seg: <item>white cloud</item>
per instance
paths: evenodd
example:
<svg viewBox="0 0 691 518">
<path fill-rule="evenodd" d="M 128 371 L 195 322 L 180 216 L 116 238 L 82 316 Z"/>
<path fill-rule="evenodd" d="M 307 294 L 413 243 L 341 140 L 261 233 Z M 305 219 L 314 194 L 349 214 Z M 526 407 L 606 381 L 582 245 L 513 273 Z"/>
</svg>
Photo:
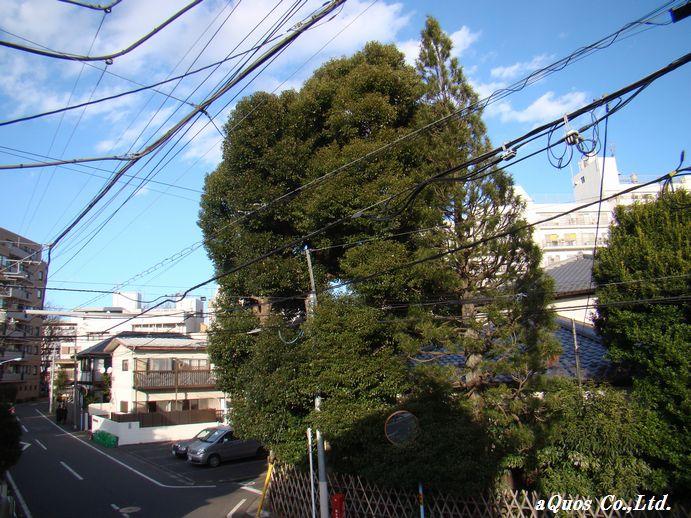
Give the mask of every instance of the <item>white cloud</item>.
<svg viewBox="0 0 691 518">
<path fill-rule="evenodd" d="M 146 186 L 144 186 L 139 189 L 136 190 L 134 194 L 134 197 L 143 197 L 147 195 L 150 191 L 148 187 Z"/>
<path fill-rule="evenodd" d="M 505 82 L 480 82 L 470 79 L 469 81 L 472 87 L 478 94 L 481 99 L 483 99 L 487 97 L 497 90 L 498 90 L 507 86 Z"/>
<path fill-rule="evenodd" d="M 250 49 L 272 24 L 282 16 L 287 7 L 282 5 L 263 22 L 262 18 L 275 6 L 275 0 L 257 0 L 231 3 L 224 0 L 207 0 L 189 11 L 127 55 L 115 59 L 108 71 L 147 84 L 223 59 L 229 54 Z M 395 41 L 399 31 L 409 23 L 410 15 L 401 3 L 384 0 L 374 4 L 369 0 L 349 0 L 335 18 L 326 20 L 303 34 L 245 90 L 235 87 L 208 110 L 214 115 L 226 102 L 234 105 L 233 95 L 245 96 L 258 89 L 280 91 L 290 88 L 299 88 L 315 68 L 330 58 L 354 52 L 370 40 Z M 64 108 L 74 87 L 71 104 L 87 101 L 101 73 L 92 67 L 79 63 L 44 58 L 0 48 L 0 110 L 10 117 Z M 88 51 L 102 17 L 99 13 L 52 0 L 1 0 L 0 17 L 7 30 L 60 51 L 84 54 Z M 165 97 L 149 91 L 87 107 L 73 142 L 94 149 L 98 154 L 126 151 L 143 129 Z M 91 54 L 103 54 L 123 49 L 187 4 L 189 0 L 148 0 L 144 2 L 121 2 L 105 18 Z M 200 88 L 201 82 L 209 72 L 202 72 L 184 80 L 177 86 L 175 82 L 159 87 L 160 91 L 169 92 L 175 87 L 174 96 L 198 104 L 243 58 L 223 64 Z M 215 151 L 205 154 L 219 134 L 210 124 L 183 152 L 182 157 L 216 161 L 221 156 Z M 151 125 L 145 130 L 144 139 L 167 129 L 192 109 L 185 105 L 165 123 L 178 103 L 169 99 Z M 137 87 L 128 81 L 105 74 L 93 96 L 99 98 Z M 323 4 L 323 0 L 309 0 L 304 8 L 292 17 L 279 34 L 287 33 L 288 29 Z M 72 123 L 81 115 L 82 110 L 65 112 L 65 121 Z M 56 124 L 56 116 L 35 121 L 37 125 Z M 192 62 L 217 29 L 216 34 L 197 62 Z M 231 108 L 226 108 L 216 121 L 225 121 Z M 234 6 L 234 11 L 225 24 L 221 24 Z M 248 30 L 257 29 L 243 42 Z M 161 123 L 165 127 L 154 132 Z M 197 126 L 188 135 L 196 133 Z"/>
<path fill-rule="evenodd" d="M 450 37 L 453 43 L 453 51 L 454 56 L 461 56 L 473 43 L 477 41 L 480 36 L 481 32 L 473 32 L 465 25 L 458 30 L 451 34 Z"/>
<path fill-rule="evenodd" d="M 544 54 L 533 57 L 533 59 L 527 62 L 517 62 L 508 66 L 502 66 L 493 68 L 490 73 L 492 77 L 502 80 L 511 80 L 528 73 L 541 68 L 547 64 L 551 58 L 551 56 Z"/>
<path fill-rule="evenodd" d="M 515 110 L 508 101 L 502 102 L 492 106 L 492 109 L 486 113 L 490 116 L 499 116 L 503 122 L 539 123 L 554 119 L 569 112 L 574 110 L 586 102 L 586 93 L 579 91 L 570 92 L 561 96 L 557 97 L 554 92 L 550 91 L 541 96 L 523 110 Z"/>
<path fill-rule="evenodd" d="M 406 63 L 412 66 L 415 66 L 415 62 L 419 54 L 420 48 L 420 40 L 411 39 L 396 44 L 399 50 L 404 54 Z"/>
</svg>

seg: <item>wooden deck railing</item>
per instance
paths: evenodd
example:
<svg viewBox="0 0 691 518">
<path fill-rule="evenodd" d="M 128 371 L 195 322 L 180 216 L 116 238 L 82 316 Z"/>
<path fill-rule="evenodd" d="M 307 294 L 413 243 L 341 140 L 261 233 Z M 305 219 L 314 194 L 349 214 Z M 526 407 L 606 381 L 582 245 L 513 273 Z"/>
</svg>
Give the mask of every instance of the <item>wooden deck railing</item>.
<svg viewBox="0 0 691 518">
<path fill-rule="evenodd" d="M 143 390 L 150 389 L 169 389 L 173 390 L 176 388 L 203 388 L 216 386 L 212 370 L 173 370 L 171 371 L 134 371 L 134 388 Z"/>
</svg>

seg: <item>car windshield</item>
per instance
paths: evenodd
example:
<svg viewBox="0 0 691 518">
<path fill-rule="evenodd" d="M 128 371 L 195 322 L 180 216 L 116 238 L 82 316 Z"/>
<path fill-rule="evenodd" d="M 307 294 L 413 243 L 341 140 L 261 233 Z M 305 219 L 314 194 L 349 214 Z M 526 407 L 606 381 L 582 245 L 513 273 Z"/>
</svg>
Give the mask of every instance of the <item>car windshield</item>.
<svg viewBox="0 0 691 518">
<path fill-rule="evenodd" d="M 219 437 L 225 434 L 226 430 L 220 429 L 210 429 L 208 430 L 204 430 L 208 433 L 204 436 L 198 438 L 202 441 L 209 443 L 213 443 L 217 441 Z"/>
<path fill-rule="evenodd" d="M 209 429 L 204 429 L 202 430 L 194 436 L 194 439 L 200 439 L 200 440 L 214 432 L 216 430 L 213 428 L 207 428 Z"/>
</svg>

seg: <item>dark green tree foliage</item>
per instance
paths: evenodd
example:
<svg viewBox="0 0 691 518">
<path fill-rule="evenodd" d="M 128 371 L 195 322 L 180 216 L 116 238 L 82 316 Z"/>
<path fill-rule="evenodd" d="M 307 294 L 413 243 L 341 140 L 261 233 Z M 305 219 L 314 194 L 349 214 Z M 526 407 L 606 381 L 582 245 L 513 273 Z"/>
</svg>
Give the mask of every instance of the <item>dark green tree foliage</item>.
<svg viewBox="0 0 691 518">
<path fill-rule="evenodd" d="M 316 178 L 389 142 L 414 127 L 422 86 L 414 70 L 404 64 L 402 55 L 393 47 L 372 43 L 354 57 L 334 60 L 321 67 L 298 93 L 290 91 L 277 96 L 263 93 L 255 94 L 239 102 L 226 127 L 232 136 L 224 144 L 223 160 L 215 172 L 207 177 L 199 223 L 205 233 L 208 251 L 218 270 L 227 270 L 306 233 L 376 202 L 384 195 L 411 184 L 423 174 L 417 168 L 426 158 L 416 153 L 412 143 L 395 147 L 389 152 L 359 163 L 324 182 L 318 182 L 290 200 L 243 219 L 247 213 L 293 189 L 306 185 Z M 290 250 L 274 256 L 223 281 L 229 293 L 281 296 L 304 292 L 309 284 L 303 257 Z M 309 245 L 322 247 L 348 240 L 384 234 L 391 227 L 366 218 L 358 218 L 314 238 Z M 318 257 L 318 275 L 323 286 L 327 275 L 339 276 L 339 261 L 344 249 L 334 249 Z M 395 225 L 395 230 L 410 230 L 416 221 Z"/>
<path fill-rule="evenodd" d="M 20 425 L 16 418 L 10 413 L 10 409 L 14 400 L 16 399 L 16 387 L 4 387 L 0 392 L 0 477 L 4 477 L 5 471 L 17 463 L 21 455 L 20 441 L 21 435 Z"/>
<path fill-rule="evenodd" d="M 296 461 L 304 455 L 304 429 L 318 424 L 332 442 L 335 463 L 344 467 L 363 467 L 354 452 L 370 450 L 353 438 L 382 433 L 383 422 L 372 428 L 375 418 L 414 401 L 423 392 L 412 380 L 449 388 L 450 384 L 476 393 L 471 412 L 449 395 L 449 421 L 440 421 L 440 429 L 448 429 L 457 417 L 471 437 L 483 436 L 468 421 L 489 403 L 505 414 L 504 406 L 517 401 L 553 350 L 548 337 L 550 319 L 545 307 L 550 289 L 539 267 L 539 253 L 527 231 L 519 229 L 521 207 L 509 175 L 497 169 L 476 182 L 436 182 L 419 192 L 409 204 L 400 196 L 311 238 L 318 288 L 392 269 L 396 270 L 350 287 L 352 297 L 331 303 L 323 293 L 313 321 L 304 325 L 305 338 L 288 345 L 276 334 L 286 316 L 305 306 L 298 297 L 309 289 L 305 257 L 298 248 L 278 254 L 220 280 L 222 314 L 212 333 L 210 352 L 219 370 L 219 384 L 233 398 L 233 418 L 240 433 L 258 438 L 277 451 L 283 460 Z M 239 102 L 226 127 L 230 136 L 224 144 L 222 163 L 207 178 L 199 220 L 210 256 L 218 271 L 227 271 L 274 248 L 378 202 L 484 150 L 490 146 L 479 114 L 457 118 L 360 161 L 361 157 L 434 120 L 478 100 L 451 54 L 451 41 L 431 18 L 423 32 L 423 46 L 416 73 L 395 47 L 371 43 L 352 57 L 332 60 L 317 70 L 299 92 L 285 92 L 279 96 L 257 93 Z M 463 376 L 415 362 L 419 350 L 431 347 L 463 352 L 469 360 Z M 253 317 L 238 311 L 238 294 L 274 298 L 274 320 L 262 323 L 266 331 L 253 335 L 242 335 L 259 324 Z M 409 262 L 512 229 L 511 236 L 412 267 L 403 267 Z M 380 308 L 440 298 L 453 299 L 457 305 Z M 511 380 L 511 387 L 484 402 L 499 374 Z M 457 434 L 440 443 L 440 436 L 427 435 L 424 444 L 455 449 Z M 305 187 L 298 193 L 257 214 L 247 214 L 291 190 Z M 408 457 L 400 480 L 410 482 L 416 457 Z M 312 408 L 315 394 L 324 395 L 324 410 L 316 417 Z M 441 418 L 439 407 L 419 404 L 420 412 Z M 373 465 L 370 474 L 385 473 L 386 455 L 380 465 Z M 342 171 L 314 184 L 316 178 L 348 164 Z M 296 332 L 283 329 L 285 341 Z"/>
<path fill-rule="evenodd" d="M 397 405 L 397 396 L 411 390 L 406 364 L 395 348 L 395 342 L 384 324 L 380 323 L 381 311 L 344 299 L 332 300 L 324 299 L 315 318 L 304 327 L 304 338 L 293 340 L 295 332 L 285 328 L 278 317 L 266 323 L 263 331 L 254 335 L 244 334 L 258 325 L 257 319 L 247 312 L 221 317 L 211 335 L 210 355 L 219 372 L 218 385 L 231 396 L 233 408 L 233 422 L 239 434 L 259 439 L 276 451 L 280 458 L 289 462 L 299 463 L 304 460 L 306 427 L 320 427 L 328 437 L 338 437 L 353 432 L 355 423 L 374 412 L 382 411 Z M 314 412 L 314 395 L 320 395 L 324 398 L 321 413 Z"/>
<path fill-rule="evenodd" d="M 668 467 L 674 475 L 674 482 L 681 492 L 691 489 L 691 339 L 690 306 L 687 300 L 674 301 L 675 297 L 687 297 L 691 289 L 691 212 L 691 195 L 683 189 L 675 193 L 663 193 L 655 202 L 617 208 L 607 247 L 599 250 L 595 257 L 594 278 L 597 285 L 597 327 L 606 342 L 613 360 L 632 377 L 634 393 L 645 405 L 655 409 L 670 426 L 670 433 L 658 446 L 668 454 Z M 643 301 L 671 297 L 666 303 L 652 305 Z"/>
<path fill-rule="evenodd" d="M 664 426 L 654 414 L 629 398 L 625 392 L 602 386 L 586 385 L 582 394 L 573 380 L 560 380 L 550 384 L 541 405 L 541 419 L 535 424 L 536 443 L 527 460 L 529 481 L 540 494 L 546 495 L 558 493 L 596 497 L 613 494 L 621 498 L 632 498 L 644 492 L 663 492 L 665 487 L 665 476 L 645 459 L 657 459 L 655 442 Z"/>
</svg>

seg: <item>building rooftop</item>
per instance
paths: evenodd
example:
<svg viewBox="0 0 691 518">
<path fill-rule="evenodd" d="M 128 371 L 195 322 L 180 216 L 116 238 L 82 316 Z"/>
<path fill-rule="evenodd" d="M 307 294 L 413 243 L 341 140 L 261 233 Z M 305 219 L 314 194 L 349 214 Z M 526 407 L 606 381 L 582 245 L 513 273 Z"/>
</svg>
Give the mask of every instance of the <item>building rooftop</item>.
<svg viewBox="0 0 691 518">
<path fill-rule="evenodd" d="M 606 357 L 607 350 L 602 344 L 601 338 L 597 335 L 592 327 L 576 322 L 576 333 L 579 349 L 579 361 L 582 380 L 598 381 L 607 378 L 612 371 L 612 364 Z M 549 376 L 563 376 L 575 378 L 577 374 L 572 325 L 571 320 L 563 317 L 556 318 L 557 328 L 554 333 L 555 337 L 561 345 L 561 353 L 555 363 L 549 367 L 545 373 Z M 440 351 L 419 353 L 416 358 L 417 362 L 459 368 L 464 366 L 466 360 L 464 355 L 459 353 L 439 354 Z M 497 382 L 511 381 L 503 377 Z"/>
<path fill-rule="evenodd" d="M 594 287 L 591 283 L 591 277 L 593 265 L 593 259 L 592 255 L 587 255 L 583 255 L 574 257 L 553 263 L 545 268 L 545 272 L 553 278 L 554 282 L 554 289 L 556 298 L 580 294 L 585 294 L 594 291 Z"/>
<path fill-rule="evenodd" d="M 194 344 L 200 344 L 200 341 L 192 339 L 188 336 L 181 333 L 123 331 L 115 335 L 108 337 L 100 342 L 78 353 L 77 358 L 109 356 L 114 348 L 108 348 L 114 341 L 118 341 L 116 345 L 123 345 L 127 347 L 134 348 L 144 346 L 156 348 L 164 348 L 189 347 Z M 200 348 L 206 345 L 199 345 Z"/>
</svg>

